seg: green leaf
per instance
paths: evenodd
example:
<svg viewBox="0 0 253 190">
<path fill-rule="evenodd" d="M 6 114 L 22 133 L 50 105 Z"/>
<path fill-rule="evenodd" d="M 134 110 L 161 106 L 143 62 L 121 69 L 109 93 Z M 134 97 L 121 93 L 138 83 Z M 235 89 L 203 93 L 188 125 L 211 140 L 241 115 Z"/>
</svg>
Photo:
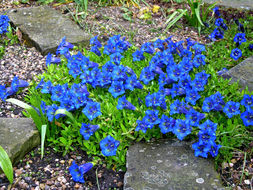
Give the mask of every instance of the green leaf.
<svg viewBox="0 0 253 190">
<path fill-rule="evenodd" d="M 175 24 L 179 19 L 183 17 L 183 16 L 187 11 L 188 10 L 183 10 L 180 14 L 171 21 L 167 26 L 164 32 L 164 33 L 168 31 L 167 30 Z M 173 17 L 174 12 L 171 16 L 173 16 L 171 19 L 171 17 L 167 20 L 171 20 L 174 16 Z"/>
<path fill-rule="evenodd" d="M 47 125 L 42 125 L 41 130 L 41 160 L 43 158 L 44 154 L 44 147 L 45 137 L 46 133 Z"/>
<path fill-rule="evenodd" d="M 14 104 L 19 106 L 23 108 L 29 113 L 33 120 L 38 130 L 41 132 L 41 128 L 42 124 L 41 118 L 35 109 L 29 105 L 19 100 L 12 98 L 7 99 L 6 101 Z"/>
<path fill-rule="evenodd" d="M 78 127 L 78 124 L 76 120 L 73 116 L 72 113 L 71 113 L 65 109 L 58 109 L 57 111 L 56 109 L 55 115 L 62 114 L 67 115 L 72 121 L 75 126 Z"/>
<path fill-rule="evenodd" d="M 13 183 L 13 169 L 12 164 L 9 158 L 7 153 L 6 152 L 2 147 L 0 144 L 0 166 L 3 171 L 8 179 L 10 183 Z"/>
</svg>

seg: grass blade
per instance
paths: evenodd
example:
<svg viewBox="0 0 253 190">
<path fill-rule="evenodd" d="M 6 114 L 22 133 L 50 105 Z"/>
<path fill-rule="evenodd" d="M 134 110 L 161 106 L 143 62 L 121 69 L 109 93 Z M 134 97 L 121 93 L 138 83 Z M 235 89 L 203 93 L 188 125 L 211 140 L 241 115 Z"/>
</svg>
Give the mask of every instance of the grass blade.
<svg viewBox="0 0 253 190">
<path fill-rule="evenodd" d="M 43 158 L 44 154 L 44 145 L 46 133 L 47 127 L 47 125 L 42 125 L 41 128 L 41 160 Z"/>
<path fill-rule="evenodd" d="M 6 152 L 2 147 L 1 145 L 0 147 L 0 166 L 8 179 L 10 183 L 13 183 L 13 169 L 12 164 L 9 158 L 7 153 Z"/>
<path fill-rule="evenodd" d="M 69 112 L 65 109 L 58 109 L 57 111 L 56 109 L 55 115 L 59 114 L 63 114 L 68 116 L 72 121 L 75 126 L 78 126 L 78 124 L 76 120 L 73 116 L 72 113 Z"/>
</svg>

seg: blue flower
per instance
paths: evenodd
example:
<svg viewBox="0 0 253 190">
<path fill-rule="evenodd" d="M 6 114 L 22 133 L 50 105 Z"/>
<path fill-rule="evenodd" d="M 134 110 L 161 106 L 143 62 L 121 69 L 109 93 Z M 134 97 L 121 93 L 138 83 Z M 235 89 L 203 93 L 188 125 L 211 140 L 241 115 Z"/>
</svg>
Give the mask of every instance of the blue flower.
<svg viewBox="0 0 253 190">
<path fill-rule="evenodd" d="M 0 85 L 0 98 L 4 101 L 5 101 L 8 95 L 6 91 L 6 89 L 5 85 Z"/>
<path fill-rule="evenodd" d="M 187 90 L 186 92 L 186 96 L 185 101 L 193 105 L 196 105 L 196 101 L 199 99 L 200 99 L 201 96 L 199 95 L 197 90 L 191 89 L 192 90 Z"/>
<path fill-rule="evenodd" d="M 124 109 L 135 110 L 136 109 L 134 105 L 133 105 L 128 101 L 127 101 L 125 96 L 121 97 L 118 99 L 118 102 L 117 109 Z"/>
<path fill-rule="evenodd" d="M 90 137 L 99 129 L 99 125 L 94 125 L 82 123 L 82 125 L 80 129 L 80 133 L 83 137 L 85 140 L 89 140 Z"/>
<path fill-rule="evenodd" d="M 151 70 L 150 67 L 144 67 L 141 72 L 140 76 L 140 80 L 143 81 L 143 82 L 146 86 L 150 81 L 154 79 L 155 75 Z"/>
<path fill-rule="evenodd" d="M 215 130 L 214 132 L 213 130 L 209 128 L 209 129 L 204 130 L 200 130 L 198 134 L 199 140 L 200 141 L 204 143 L 210 143 L 210 142 L 215 140 L 216 138 Z"/>
<path fill-rule="evenodd" d="M 40 105 L 42 113 L 45 114 L 47 111 L 48 107 L 44 101 L 43 102 L 42 100 Z"/>
<path fill-rule="evenodd" d="M 140 130 L 144 133 L 146 133 L 147 129 L 150 129 L 154 126 L 152 125 L 147 121 L 143 118 L 142 120 L 138 120 L 136 121 L 137 125 L 135 131 L 140 131 Z"/>
<path fill-rule="evenodd" d="M 98 56 L 101 56 L 101 53 L 98 47 L 99 46 L 92 46 L 90 51 L 94 53 Z"/>
<path fill-rule="evenodd" d="M 113 81 L 110 88 L 109 87 L 109 91 L 115 99 L 117 97 L 120 95 L 124 94 L 125 92 L 123 84 L 123 81 Z"/>
<path fill-rule="evenodd" d="M 235 60 L 238 60 L 242 55 L 242 51 L 240 49 L 236 48 L 232 50 L 230 56 L 232 58 Z"/>
<path fill-rule="evenodd" d="M 146 42 L 148 43 L 144 43 L 141 47 L 140 51 L 145 52 L 150 54 L 154 54 L 155 52 L 155 50 L 153 44 L 150 42 Z"/>
<path fill-rule="evenodd" d="M 193 60 L 193 65 L 197 68 L 202 65 L 205 65 L 205 59 L 206 59 L 205 55 L 199 54 L 195 56 Z"/>
<path fill-rule="evenodd" d="M 211 149 L 211 145 L 209 143 L 205 143 L 201 141 L 199 141 L 197 142 L 193 144 L 192 143 L 192 148 L 195 150 L 194 155 L 197 157 L 201 156 L 202 157 L 206 158 L 208 157 L 208 153 Z"/>
<path fill-rule="evenodd" d="M 180 113 L 186 114 L 188 111 L 189 106 L 183 101 L 180 102 L 177 98 L 171 105 L 170 103 L 170 115 L 177 114 L 182 114 Z"/>
<path fill-rule="evenodd" d="M 146 103 L 147 108 L 148 107 L 151 107 L 155 109 L 160 106 L 162 109 L 166 109 L 167 108 L 165 100 L 165 96 L 162 93 L 158 92 L 159 93 L 148 94 L 145 99 Z"/>
<path fill-rule="evenodd" d="M 206 45 L 200 44 L 195 42 L 195 45 L 191 46 L 193 47 L 191 48 L 195 50 L 195 55 L 200 54 L 204 51 L 206 51 L 205 46 Z M 188 47 L 188 42 L 187 45 Z"/>
<path fill-rule="evenodd" d="M 190 123 L 190 125 L 194 126 L 198 126 L 200 121 L 205 118 L 205 114 L 198 112 L 192 108 L 187 112 L 186 117 L 186 119 L 188 119 Z"/>
<path fill-rule="evenodd" d="M 177 137 L 179 140 L 183 140 L 185 137 L 191 133 L 192 129 L 188 120 L 185 120 L 177 119 L 174 127 L 173 132 Z"/>
<path fill-rule="evenodd" d="M 90 45 L 95 46 L 97 46 L 99 48 L 103 47 L 102 46 L 98 39 L 98 36 L 96 36 L 90 39 Z"/>
<path fill-rule="evenodd" d="M 219 7 L 216 7 L 212 9 L 216 16 L 220 16 Z"/>
<path fill-rule="evenodd" d="M 76 182 L 84 183 L 85 181 L 83 175 L 89 171 L 93 166 L 93 164 L 91 163 L 86 163 L 79 166 L 74 162 L 76 161 L 73 161 L 71 167 L 70 165 L 69 170 L 73 180 Z"/>
<path fill-rule="evenodd" d="M 48 53 L 47 57 L 46 58 L 46 64 L 47 68 L 51 63 L 60 63 L 61 61 L 61 59 L 54 56 L 53 57 L 51 53 Z"/>
<path fill-rule="evenodd" d="M 203 103 L 202 110 L 205 112 L 210 112 L 211 110 L 220 111 L 222 110 L 222 105 L 225 105 L 225 102 L 223 100 L 223 96 L 218 92 L 216 92 L 216 93 L 210 96 L 211 97 L 206 97 Z"/>
<path fill-rule="evenodd" d="M 218 130 L 217 129 L 217 126 L 219 126 L 215 123 L 214 123 L 208 119 L 208 121 L 207 119 L 206 121 L 197 127 L 200 127 L 198 128 L 202 130 L 206 130 L 210 129 L 214 131 Z"/>
<path fill-rule="evenodd" d="M 132 54 L 134 63 L 136 61 L 140 61 L 145 59 L 144 55 L 143 54 L 144 52 L 140 50 L 137 50 Z"/>
<path fill-rule="evenodd" d="M 121 142 L 114 139 L 114 138 L 109 135 L 110 136 L 108 136 L 102 140 L 100 142 L 100 147 L 103 155 L 106 156 L 115 156 L 116 154 L 117 149 L 120 143 Z"/>
<path fill-rule="evenodd" d="M 134 90 L 134 88 L 142 89 L 143 87 L 143 85 L 138 80 L 136 75 L 132 75 L 126 78 L 128 79 L 125 81 L 125 89 L 128 89 L 132 91 Z"/>
<path fill-rule="evenodd" d="M 60 101 L 60 100 L 64 95 L 66 92 L 66 85 L 67 85 L 66 83 L 65 87 L 62 85 L 57 85 L 53 87 L 52 88 L 51 92 L 52 94 L 51 99 L 54 101 Z"/>
<path fill-rule="evenodd" d="M 224 31 L 219 28 L 215 28 L 213 32 L 209 35 L 209 38 L 213 41 L 215 41 L 219 39 L 223 39 L 224 35 Z"/>
<path fill-rule="evenodd" d="M 0 15 L 0 34 L 3 34 L 9 31 L 7 30 L 9 26 L 9 21 L 10 21 L 8 16 L 6 15 Z"/>
<path fill-rule="evenodd" d="M 55 104 L 53 104 L 50 106 L 45 107 L 47 108 L 46 112 L 48 120 L 51 122 L 52 122 L 55 116 L 54 116 L 56 111 L 58 108 L 59 107 Z"/>
<path fill-rule="evenodd" d="M 247 41 L 245 35 L 245 33 L 237 33 L 234 38 L 233 40 L 234 42 L 239 44 L 240 45 L 244 42 L 246 42 Z"/>
<path fill-rule="evenodd" d="M 213 141 L 210 142 L 211 147 L 209 153 L 210 153 L 212 157 L 216 157 L 218 154 L 219 149 L 222 147 L 222 146 L 218 144 L 218 145 Z"/>
<path fill-rule="evenodd" d="M 244 98 L 241 100 L 241 105 L 245 106 L 246 109 L 252 109 L 253 107 L 253 95 L 250 96 L 246 94 L 242 97 Z"/>
<path fill-rule="evenodd" d="M 223 19 L 222 18 L 218 18 L 217 20 L 216 18 L 215 24 L 216 26 L 221 27 L 225 30 L 227 30 L 227 25 L 225 24 Z"/>
<path fill-rule="evenodd" d="M 223 112 L 228 116 L 226 117 L 231 118 L 235 115 L 241 114 L 240 113 L 240 103 L 238 102 L 228 101 L 225 106 L 224 105 Z"/>
<path fill-rule="evenodd" d="M 166 41 L 159 39 L 157 39 L 154 43 L 154 48 L 157 48 L 161 50 L 162 52 L 164 49 L 164 45 L 162 44 Z"/>
<path fill-rule="evenodd" d="M 158 116 L 159 112 L 159 110 L 146 110 L 145 115 L 143 119 L 143 120 L 147 122 L 152 126 L 153 126 L 160 123 L 160 120 Z"/>
<path fill-rule="evenodd" d="M 223 70 L 217 71 L 217 74 L 220 76 L 227 72 L 229 70 L 226 68 L 221 69 Z"/>
<path fill-rule="evenodd" d="M 174 118 L 166 116 L 167 115 L 162 115 L 161 120 L 159 126 L 160 129 L 163 134 L 165 134 L 169 132 L 172 132 L 175 125 L 176 120 Z"/>
<path fill-rule="evenodd" d="M 249 44 L 248 49 L 251 51 L 253 51 L 253 44 Z"/>
<path fill-rule="evenodd" d="M 41 90 L 41 93 L 49 93 L 47 94 L 51 93 L 51 91 L 53 86 L 51 81 L 48 81 L 44 83 Z"/>
<path fill-rule="evenodd" d="M 101 115 L 102 115 L 100 106 L 100 103 L 96 102 L 89 101 L 86 105 L 85 107 L 82 111 L 90 121 L 91 121 L 97 117 Z"/>
<path fill-rule="evenodd" d="M 110 61 L 116 63 L 114 64 L 119 65 L 121 60 L 123 57 L 121 54 L 122 53 L 116 52 L 110 55 Z"/>
<path fill-rule="evenodd" d="M 74 47 L 71 43 L 67 42 L 66 41 L 66 37 L 63 37 L 62 41 L 57 48 L 56 53 L 56 55 L 61 54 L 61 55 L 65 55 L 66 58 L 69 58 L 70 56 L 69 49 L 72 49 Z"/>
<path fill-rule="evenodd" d="M 253 109 L 249 109 L 247 110 L 241 114 L 241 118 L 245 126 L 253 126 Z"/>
</svg>

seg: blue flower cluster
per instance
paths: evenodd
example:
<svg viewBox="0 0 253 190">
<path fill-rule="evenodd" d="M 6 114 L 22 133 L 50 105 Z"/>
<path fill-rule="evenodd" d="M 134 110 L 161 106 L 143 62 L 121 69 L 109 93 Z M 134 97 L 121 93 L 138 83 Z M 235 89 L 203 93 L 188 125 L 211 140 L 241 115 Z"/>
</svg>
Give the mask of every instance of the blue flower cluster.
<svg viewBox="0 0 253 190">
<path fill-rule="evenodd" d="M 116 154 L 117 149 L 120 143 L 121 142 L 116 140 L 111 136 L 110 135 L 108 136 L 102 140 L 100 141 L 100 145 L 102 153 L 105 156 L 115 156 Z"/>
<path fill-rule="evenodd" d="M 28 87 L 29 85 L 29 83 L 23 80 L 18 79 L 18 78 L 19 77 L 15 76 L 12 81 L 10 87 L 6 87 L 5 85 L 0 85 L 0 100 L 1 98 L 4 102 L 5 101 L 7 97 L 13 95 L 18 92 L 19 88 Z"/>
<path fill-rule="evenodd" d="M 10 21 L 8 16 L 6 15 L 0 15 L 0 34 L 5 34 L 3 33 L 9 32 L 7 30 L 9 26 L 9 21 Z"/>
</svg>

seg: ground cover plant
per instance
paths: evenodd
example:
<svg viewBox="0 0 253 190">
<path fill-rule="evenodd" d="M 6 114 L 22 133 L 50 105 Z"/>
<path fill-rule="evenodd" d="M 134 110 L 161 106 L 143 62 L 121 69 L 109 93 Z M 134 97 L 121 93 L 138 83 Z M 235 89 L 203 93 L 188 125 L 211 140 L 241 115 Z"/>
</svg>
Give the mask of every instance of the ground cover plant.
<svg viewBox="0 0 253 190">
<path fill-rule="evenodd" d="M 145 44 L 139 50 L 120 36 L 113 36 L 103 47 L 95 37 L 91 41 L 91 51 L 74 47 L 64 40 L 58 48 L 57 57 L 49 53 L 47 61 L 48 70 L 40 78 L 44 78 L 39 85 L 33 83 L 27 101 L 38 108 L 39 114 L 46 115 L 49 121 L 45 120 L 47 127 L 47 139 L 54 149 L 65 154 L 69 151 L 79 147 L 87 152 L 90 156 L 96 155 L 92 166 L 101 158 L 107 162 L 108 167 L 125 170 L 125 155 L 127 147 L 134 141 L 149 140 L 153 138 L 159 138 L 176 137 L 181 140 L 197 140 L 193 145 L 196 156 L 218 155 L 216 161 L 230 160 L 232 151 L 251 142 L 252 122 L 252 108 L 249 104 L 252 100 L 252 95 L 246 90 L 240 94 L 238 84 L 229 85 L 228 81 L 219 77 L 218 71 L 228 65 L 216 57 L 213 50 L 196 43 L 189 39 L 185 42 L 174 42 L 169 38 Z M 78 167 L 74 162 L 70 169 L 74 180 L 83 182 L 82 175 L 90 169 L 91 163 Z M 213 45 L 220 47 L 220 52 L 224 51 L 224 57 L 235 65 L 240 59 L 232 62 L 231 51 L 236 46 L 236 42 L 231 43 L 229 51 L 224 46 L 227 40 L 220 40 Z M 241 44 L 241 48 L 245 57 L 251 54 L 250 48 L 251 33 L 246 33 L 248 41 Z M 55 114 L 57 109 L 66 109 L 73 114 L 74 119 L 59 114 Z M 233 36 L 238 32 L 236 22 L 233 27 L 235 30 Z M 215 64 L 217 59 L 222 64 Z M 207 125 L 212 129 L 206 129 Z M 244 115 L 249 116 L 246 120 Z"/>
</svg>

